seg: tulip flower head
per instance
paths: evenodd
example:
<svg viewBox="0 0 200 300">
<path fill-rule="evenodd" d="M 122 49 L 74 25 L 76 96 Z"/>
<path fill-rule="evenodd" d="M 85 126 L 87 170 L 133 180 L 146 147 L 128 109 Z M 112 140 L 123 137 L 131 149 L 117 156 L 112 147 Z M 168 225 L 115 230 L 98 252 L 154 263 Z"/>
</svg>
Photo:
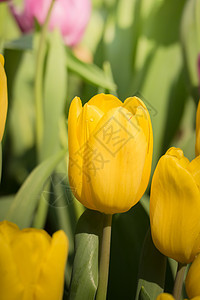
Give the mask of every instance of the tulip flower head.
<svg viewBox="0 0 200 300">
<path fill-rule="evenodd" d="M 200 101 L 199 101 L 197 109 L 196 118 L 196 144 L 195 146 L 196 156 L 200 155 Z"/>
<path fill-rule="evenodd" d="M 79 42 L 82 37 L 90 17 L 91 9 L 91 0 L 56 0 L 53 8 L 49 24 L 49 29 L 53 30 L 58 27 L 63 37 L 65 44 L 71 46 L 75 45 Z M 24 10 L 21 12 L 16 8 L 12 2 L 9 2 L 10 9 L 18 24 L 22 32 L 26 33 L 32 30 L 34 26 L 34 18 L 38 21 L 41 26 L 44 23 L 48 10 L 50 6 L 51 0 L 24 0 Z"/>
<path fill-rule="evenodd" d="M 189 297 L 190 298 L 196 297 L 198 296 L 200 300 L 200 255 L 198 255 L 194 260 L 192 264 L 191 265 L 186 277 L 185 284 L 187 294 Z"/>
<path fill-rule="evenodd" d="M 161 294 L 157 296 L 156 300 L 175 300 L 175 299 L 171 294 L 167 293 L 161 293 Z"/>
<path fill-rule="evenodd" d="M 170 148 L 160 159 L 154 173 L 152 180 L 150 200 L 150 218 L 152 238 L 155 245 L 160 252 L 167 256 L 172 258 L 181 263 L 187 263 L 192 262 L 196 254 L 200 252 L 200 169 L 200 156 L 197 157 L 191 162 L 184 156 L 182 150 L 177 148 Z"/>
<path fill-rule="evenodd" d="M 88 208 L 109 214 L 127 211 L 139 201 L 145 191 L 148 184 L 151 168 L 153 141 L 152 129 L 150 117 L 146 107 L 142 101 L 136 97 L 129 98 L 123 103 L 117 98 L 108 94 L 98 94 L 82 107 L 81 100 L 77 97 L 74 98 L 70 106 L 68 122 L 69 165 L 69 179 L 70 185 L 75 196 L 80 202 Z"/>
<path fill-rule="evenodd" d="M 18 300 L 61 300 L 63 295 L 64 273 L 67 255 L 68 253 L 68 241 L 64 232 L 60 230 L 55 233 L 52 238 L 43 230 L 35 229 L 32 228 L 20 230 L 16 225 L 10 222 L 5 221 L 0 223 L 0 279 L 0 299 L 3 300 L 13 299 Z"/>
<path fill-rule="evenodd" d="M 7 113 L 8 100 L 7 97 L 7 80 L 4 68 L 4 58 L 0 53 L 0 107 L 1 111 L 0 120 L 0 141 L 2 141 L 5 125 Z"/>
<path fill-rule="evenodd" d="M 175 300 L 175 299 L 171 294 L 165 293 L 163 293 L 159 295 L 158 296 L 156 299 L 157 300 Z M 191 298 L 190 300 L 200 300 L 200 296 L 196 296 L 198 297 Z M 183 299 L 186 300 L 188 299 Z"/>
</svg>

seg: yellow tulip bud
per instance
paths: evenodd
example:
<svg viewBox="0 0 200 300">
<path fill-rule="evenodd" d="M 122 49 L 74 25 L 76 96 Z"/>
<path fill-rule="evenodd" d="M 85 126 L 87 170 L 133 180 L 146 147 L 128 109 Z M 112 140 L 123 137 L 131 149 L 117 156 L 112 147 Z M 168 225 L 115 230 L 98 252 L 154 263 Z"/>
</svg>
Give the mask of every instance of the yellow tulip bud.
<svg viewBox="0 0 200 300">
<path fill-rule="evenodd" d="M 61 300 L 63 295 L 64 273 L 68 249 L 68 241 L 64 232 L 60 230 L 55 233 L 52 238 L 43 230 L 30 228 L 21 230 L 15 224 L 5 221 L 0 223 L 0 300 L 6 300 L 10 299 L 17 300 Z"/>
<path fill-rule="evenodd" d="M 177 148 L 170 148 L 160 159 L 153 175 L 152 182 L 150 200 L 150 216 L 151 230 L 153 241 L 158 250 L 165 255 L 172 258 L 181 263 L 188 263 L 192 261 L 197 253 L 200 252 L 200 156 L 197 157 L 191 162 L 184 156 L 182 150 Z"/>
<path fill-rule="evenodd" d="M 187 294 L 189 298 L 197 297 L 198 296 L 200 300 L 200 255 L 198 255 L 194 260 L 190 267 L 190 268 L 186 277 L 185 284 Z"/>
<path fill-rule="evenodd" d="M 196 152 L 196 156 L 200 155 L 200 101 L 199 101 L 197 109 L 196 118 L 196 143 L 195 148 Z"/>
<path fill-rule="evenodd" d="M 142 196 L 148 184 L 151 167 L 153 143 L 152 127 L 149 114 L 145 105 L 139 98 L 135 97 L 129 98 L 123 103 L 117 98 L 108 94 L 100 94 L 95 96 L 87 103 L 83 107 L 80 99 L 76 96 L 72 101 L 69 112 L 68 125 L 69 165 L 69 180 L 72 191 L 77 199 L 88 208 L 109 214 L 124 212 L 128 210 L 138 202 Z"/>
<path fill-rule="evenodd" d="M 157 296 L 156 300 L 175 300 L 175 299 L 171 294 L 167 293 L 161 293 L 161 294 Z"/>
<path fill-rule="evenodd" d="M 0 53 L 0 106 L 1 110 L 0 121 L 0 142 L 2 141 L 5 125 L 6 118 L 7 112 L 7 107 L 8 103 L 7 96 L 7 80 L 4 68 L 4 58 Z"/>
</svg>

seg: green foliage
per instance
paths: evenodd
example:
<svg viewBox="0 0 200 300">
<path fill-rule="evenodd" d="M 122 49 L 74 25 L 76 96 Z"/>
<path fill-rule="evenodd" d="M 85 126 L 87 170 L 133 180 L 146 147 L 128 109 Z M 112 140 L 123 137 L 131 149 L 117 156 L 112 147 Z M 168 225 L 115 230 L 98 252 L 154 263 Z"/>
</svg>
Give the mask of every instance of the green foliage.
<svg viewBox="0 0 200 300">
<path fill-rule="evenodd" d="M 85 300 L 94 299 L 96 292 L 98 284 L 98 267 L 99 239 L 101 235 L 102 231 L 103 221 L 103 214 L 94 211 L 86 210 L 80 218 L 78 222 L 75 237 L 75 254 L 71 282 L 69 300 Z"/>
<path fill-rule="evenodd" d="M 138 265 L 140 258 L 141 250 L 143 242 L 145 236 L 149 226 L 149 222 L 147 214 L 139 202 L 138 204 L 129 211 L 125 213 L 121 214 L 117 214 L 113 216 L 112 229 L 111 246 L 110 269 L 109 278 L 108 295 L 108 299 L 133 299 L 135 295 L 137 287 Z"/>
<path fill-rule="evenodd" d="M 198 56 L 200 52 L 200 4 L 198 0 L 192 0 L 187 2 L 185 6 L 182 17 L 181 28 L 181 43 L 183 51 L 184 62 L 187 73 L 188 80 L 187 84 L 190 89 L 190 92 L 194 99 L 197 104 L 199 97 L 199 87 L 198 70 L 197 66 Z"/>
<path fill-rule="evenodd" d="M 156 299 L 159 294 L 163 292 L 165 283 L 165 279 L 166 265 L 167 258 L 158 251 L 154 245 L 151 237 L 151 233 L 149 229 L 145 238 L 140 262 L 138 278 L 138 283 L 136 296 L 136 300 L 141 299 L 146 299 L 146 295 L 144 298 L 140 294 L 149 295 L 149 299 Z M 140 291 L 144 288 L 146 293 Z"/>
<path fill-rule="evenodd" d="M 150 300 L 150 296 L 149 296 L 144 287 L 143 285 L 140 290 L 139 296 L 139 300 Z"/>
<path fill-rule="evenodd" d="M 9 208 L 5 216 L 5 219 L 13 222 L 17 224 L 21 228 L 25 228 L 31 226 L 31 224 L 34 212 L 37 206 L 41 191 L 46 181 L 65 154 L 65 151 L 61 151 L 48 159 L 35 168 L 26 180 L 16 195 Z"/>
</svg>

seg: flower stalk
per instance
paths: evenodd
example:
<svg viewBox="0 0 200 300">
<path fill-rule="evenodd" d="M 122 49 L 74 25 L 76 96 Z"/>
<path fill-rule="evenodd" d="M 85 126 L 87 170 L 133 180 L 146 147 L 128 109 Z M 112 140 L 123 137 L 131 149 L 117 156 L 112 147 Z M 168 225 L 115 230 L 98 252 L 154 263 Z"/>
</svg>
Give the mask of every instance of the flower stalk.
<svg viewBox="0 0 200 300">
<path fill-rule="evenodd" d="M 44 24 L 42 28 L 37 54 L 36 61 L 35 85 L 35 95 L 36 115 L 36 140 L 38 153 L 39 153 L 42 140 L 43 132 L 43 98 L 43 90 L 42 92 L 43 86 L 43 72 L 44 68 L 45 48 L 45 41 L 49 22 L 52 11 L 55 1 L 56 0 L 52 0 L 51 4 L 48 11 Z"/>
<path fill-rule="evenodd" d="M 176 276 L 174 284 L 173 295 L 175 299 L 176 300 L 180 300 L 182 291 L 183 282 L 186 268 L 187 264 L 178 263 Z"/>
<path fill-rule="evenodd" d="M 105 214 L 104 217 L 104 221 L 102 237 L 101 242 L 100 262 L 99 273 L 99 282 L 97 291 L 96 300 L 105 300 L 106 298 L 107 293 L 108 277 L 109 271 L 110 251 L 111 233 L 112 215 L 110 214 Z"/>
</svg>

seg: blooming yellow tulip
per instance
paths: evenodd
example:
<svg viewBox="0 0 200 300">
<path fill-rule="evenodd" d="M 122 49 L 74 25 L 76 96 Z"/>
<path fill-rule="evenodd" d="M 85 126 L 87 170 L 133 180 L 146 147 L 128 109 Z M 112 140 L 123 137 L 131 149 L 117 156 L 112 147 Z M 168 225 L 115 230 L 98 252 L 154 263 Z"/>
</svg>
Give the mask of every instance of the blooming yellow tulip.
<svg viewBox="0 0 200 300">
<path fill-rule="evenodd" d="M 200 255 L 198 255 L 194 260 L 190 267 L 190 268 L 186 277 L 185 284 L 187 294 L 189 298 L 195 297 L 199 296 L 200 299 Z"/>
<path fill-rule="evenodd" d="M 52 238 L 43 230 L 35 229 L 32 228 L 20 230 L 16 225 L 10 222 L 5 221 L 0 223 L 0 300 L 61 300 L 63 295 L 64 274 L 65 266 L 68 250 L 68 241 L 64 232 L 60 230 L 55 233 Z"/>
<path fill-rule="evenodd" d="M 1 143 L 4 131 L 6 118 L 7 112 L 7 107 L 8 103 L 7 98 L 7 80 L 4 68 L 4 58 L 0 53 L 0 108 L 1 112 L 0 119 L 0 141 Z"/>
<path fill-rule="evenodd" d="M 127 211 L 139 201 L 145 191 L 148 184 L 151 168 L 153 141 L 152 128 L 149 114 L 145 105 L 139 98 L 135 97 L 129 98 L 123 103 L 117 98 L 108 94 L 98 94 L 82 107 L 81 101 L 77 96 L 73 100 L 70 107 L 68 122 L 69 165 L 69 179 L 70 185 L 75 196 L 82 204 L 91 209 L 110 214 Z"/>
<path fill-rule="evenodd" d="M 156 300 L 176 300 L 174 298 L 171 294 L 167 293 L 161 293 L 161 294 L 157 296 Z"/>
<path fill-rule="evenodd" d="M 191 162 L 184 156 L 182 150 L 177 148 L 170 148 L 160 159 L 152 179 L 151 193 L 150 198 L 150 216 L 151 230 L 153 241 L 158 250 L 165 255 L 172 258 L 181 263 L 188 263 L 192 261 L 197 253 L 200 252 L 200 156 L 197 157 Z"/>
<path fill-rule="evenodd" d="M 196 156 L 200 155 L 200 101 L 199 101 L 197 109 L 196 118 L 196 143 L 195 148 L 196 152 Z"/>
</svg>

